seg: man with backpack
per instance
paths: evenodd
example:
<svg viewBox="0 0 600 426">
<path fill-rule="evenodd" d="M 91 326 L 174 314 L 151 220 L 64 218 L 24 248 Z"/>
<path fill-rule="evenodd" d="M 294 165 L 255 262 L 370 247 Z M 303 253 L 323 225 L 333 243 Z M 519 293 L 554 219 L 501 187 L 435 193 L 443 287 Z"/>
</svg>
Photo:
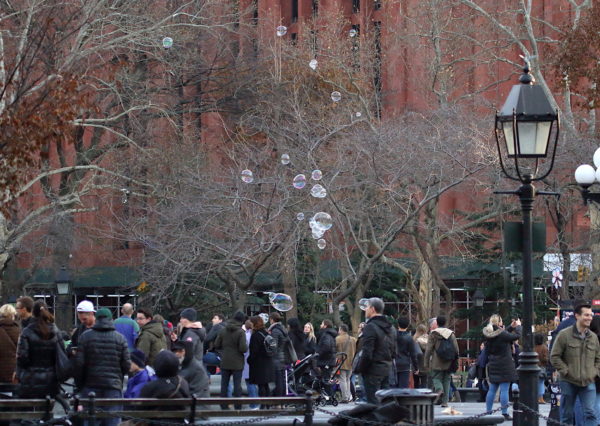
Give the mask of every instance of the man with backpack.
<svg viewBox="0 0 600 426">
<path fill-rule="evenodd" d="M 453 331 L 445 327 L 447 319 L 443 316 L 437 316 L 437 327 L 430 333 L 424 360 L 425 366 L 431 373 L 433 383 L 434 391 L 442 395 L 441 404 L 443 408 L 448 406 L 451 375 L 455 367 L 459 349 L 455 335 Z"/>
<path fill-rule="evenodd" d="M 383 316 L 384 302 L 379 298 L 369 298 L 365 312 L 367 322 L 360 337 L 361 345 L 361 350 L 357 354 L 353 364 L 354 374 L 361 374 L 363 379 L 365 395 L 368 403 L 375 404 L 378 402 L 375 394 L 377 390 L 389 388 L 389 379 L 396 350 L 396 332 L 388 320 Z"/>
</svg>

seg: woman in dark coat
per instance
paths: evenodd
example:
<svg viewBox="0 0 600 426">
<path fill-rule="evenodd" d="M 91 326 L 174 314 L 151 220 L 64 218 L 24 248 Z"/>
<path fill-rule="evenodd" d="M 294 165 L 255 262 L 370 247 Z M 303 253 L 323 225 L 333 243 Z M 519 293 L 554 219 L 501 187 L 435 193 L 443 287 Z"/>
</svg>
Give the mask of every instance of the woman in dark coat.
<svg viewBox="0 0 600 426">
<path fill-rule="evenodd" d="M 16 360 L 17 344 L 20 332 L 20 326 L 15 322 L 16 310 L 12 305 L 6 304 L 0 307 L 0 348 L 2 348 L 0 351 L 0 383 L 11 383 L 16 366 Z"/>
<path fill-rule="evenodd" d="M 508 413 L 508 406 L 509 400 L 508 393 L 511 382 L 516 382 L 518 378 L 515 367 L 513 357 L 513 342 L 519 339 L 521 333 L 520 320 L 514 323 L 505 330 L 503 326 L 502 320 L 499 315 L 492 315 L 489 324 L 483 329 L 483 333 L 486 339 L 485 345 L 488 357 L 487 367 L 489 387 L 486 398 L 486 407 L 487 411 L 491 411 L 497 390 L 500 389 L 500 399 L 503 416 L 508 420 L 511 418 Z"/>
<path fill-rule="evenodd" d="M 260 316 L 254 316 L 250 318 L 253 326 L 253 330 L 249 346 L 249 355 L 247 360 L 249 367 L 249 383 L 258 385 L 258 392 L 260 397 L 264 397 L 269 396 L 269 382 L 275 381 L 275 367 L 273 361 L 273 357 L 269 356 L 265 350 L 264 341 L 267 334 L 263 320 Z"/>
<path fill-rule="evenodd" d="M 306 357 L 307 353 L 307 339 L 304 333 L 299 320 L 296 318 L 292 318 L 288 320 L 289 336 L 291 340 L 293 346 L 297 355 L 298 360 L 301 360 Z"/>
<path fill-rule="evenodd" d="M 54 323 L 54 318 L 44 302 L 39 301 L 34 304 L 33 311 L 33 321 L 23 330 L 18 342 L 17 353 L 17 363 L 16 376 L 19 384 L 17 392 L 20 398 L 43 398 L 47 395 L 54 397 L 59 391 L 59 384 L 56 376 L 55 369 L 56 346 L 59 341 L 62 345 L 61 335 Z"/>
</svg>

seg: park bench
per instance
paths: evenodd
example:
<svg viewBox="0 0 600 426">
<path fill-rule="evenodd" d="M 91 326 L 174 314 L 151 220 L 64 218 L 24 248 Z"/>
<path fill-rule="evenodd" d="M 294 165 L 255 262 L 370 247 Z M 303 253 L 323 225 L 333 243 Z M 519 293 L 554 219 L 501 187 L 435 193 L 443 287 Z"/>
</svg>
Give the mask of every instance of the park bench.
<svg viewBox="0 0 600 426">
<path fill-rule="evenodd" d="M 473 402 L 478 400 L 480 395 L 479 388 L 475 387 L 458 387 L 457 390 L 459 394 L 460 398 L 460 402 Z"/>
</svg>

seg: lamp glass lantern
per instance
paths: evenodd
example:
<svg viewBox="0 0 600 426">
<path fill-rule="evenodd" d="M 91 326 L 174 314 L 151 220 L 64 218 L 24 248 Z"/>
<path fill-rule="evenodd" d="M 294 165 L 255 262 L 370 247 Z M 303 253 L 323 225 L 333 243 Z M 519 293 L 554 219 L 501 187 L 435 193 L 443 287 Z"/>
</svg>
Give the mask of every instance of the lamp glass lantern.
<svg viewBox="0 0 600 426">
<path fill-rule="evenodd" d="M 72 282 L 70 278 L 70 275 L 65 265 L 61 267 L 57 275 L 55 280 L 56 290 L 58 295 L 69 295 L 71 292 Z"/>
<path fill-rule="evenodd" d="M 482 308 L 484 304 L 485 297 L 483 293 L 480 289 L 478 289 L 473 293 L 473 298 L 474 304 L 476 308 Z"/>
</svg>

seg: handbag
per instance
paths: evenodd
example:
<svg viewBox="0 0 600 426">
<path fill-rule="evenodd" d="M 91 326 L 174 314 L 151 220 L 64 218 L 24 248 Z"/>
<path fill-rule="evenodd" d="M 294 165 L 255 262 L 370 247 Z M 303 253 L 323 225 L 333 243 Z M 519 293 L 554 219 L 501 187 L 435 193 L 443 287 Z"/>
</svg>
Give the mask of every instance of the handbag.
<svg viewBox="0 0 600 426">
<path fill-rule="evenodd" d="M 295 349 L 292 344 L 291 339 L 288 338 L 286 341 L 284 355 L 286 364 L 295 364 L 298 360 L 298 358 Z"/>
<path fill-rule="evenodd" d="M 356 353 L 352 363 L 352 372 L 356 374 L 360 374 L 359 367 L 360 369 L 362 354 L 363 356 L 363 350 L 361 349 L 360 351 Z"/>
<path fill-rule="evenodd" d="M 58 339 L 55 345 L 55 371 L 58 382 L 63 382 L 69 379 L 72 375 L 72 365 L 71 361 L 68 357 L 62 340 Z"/>
</svg>

